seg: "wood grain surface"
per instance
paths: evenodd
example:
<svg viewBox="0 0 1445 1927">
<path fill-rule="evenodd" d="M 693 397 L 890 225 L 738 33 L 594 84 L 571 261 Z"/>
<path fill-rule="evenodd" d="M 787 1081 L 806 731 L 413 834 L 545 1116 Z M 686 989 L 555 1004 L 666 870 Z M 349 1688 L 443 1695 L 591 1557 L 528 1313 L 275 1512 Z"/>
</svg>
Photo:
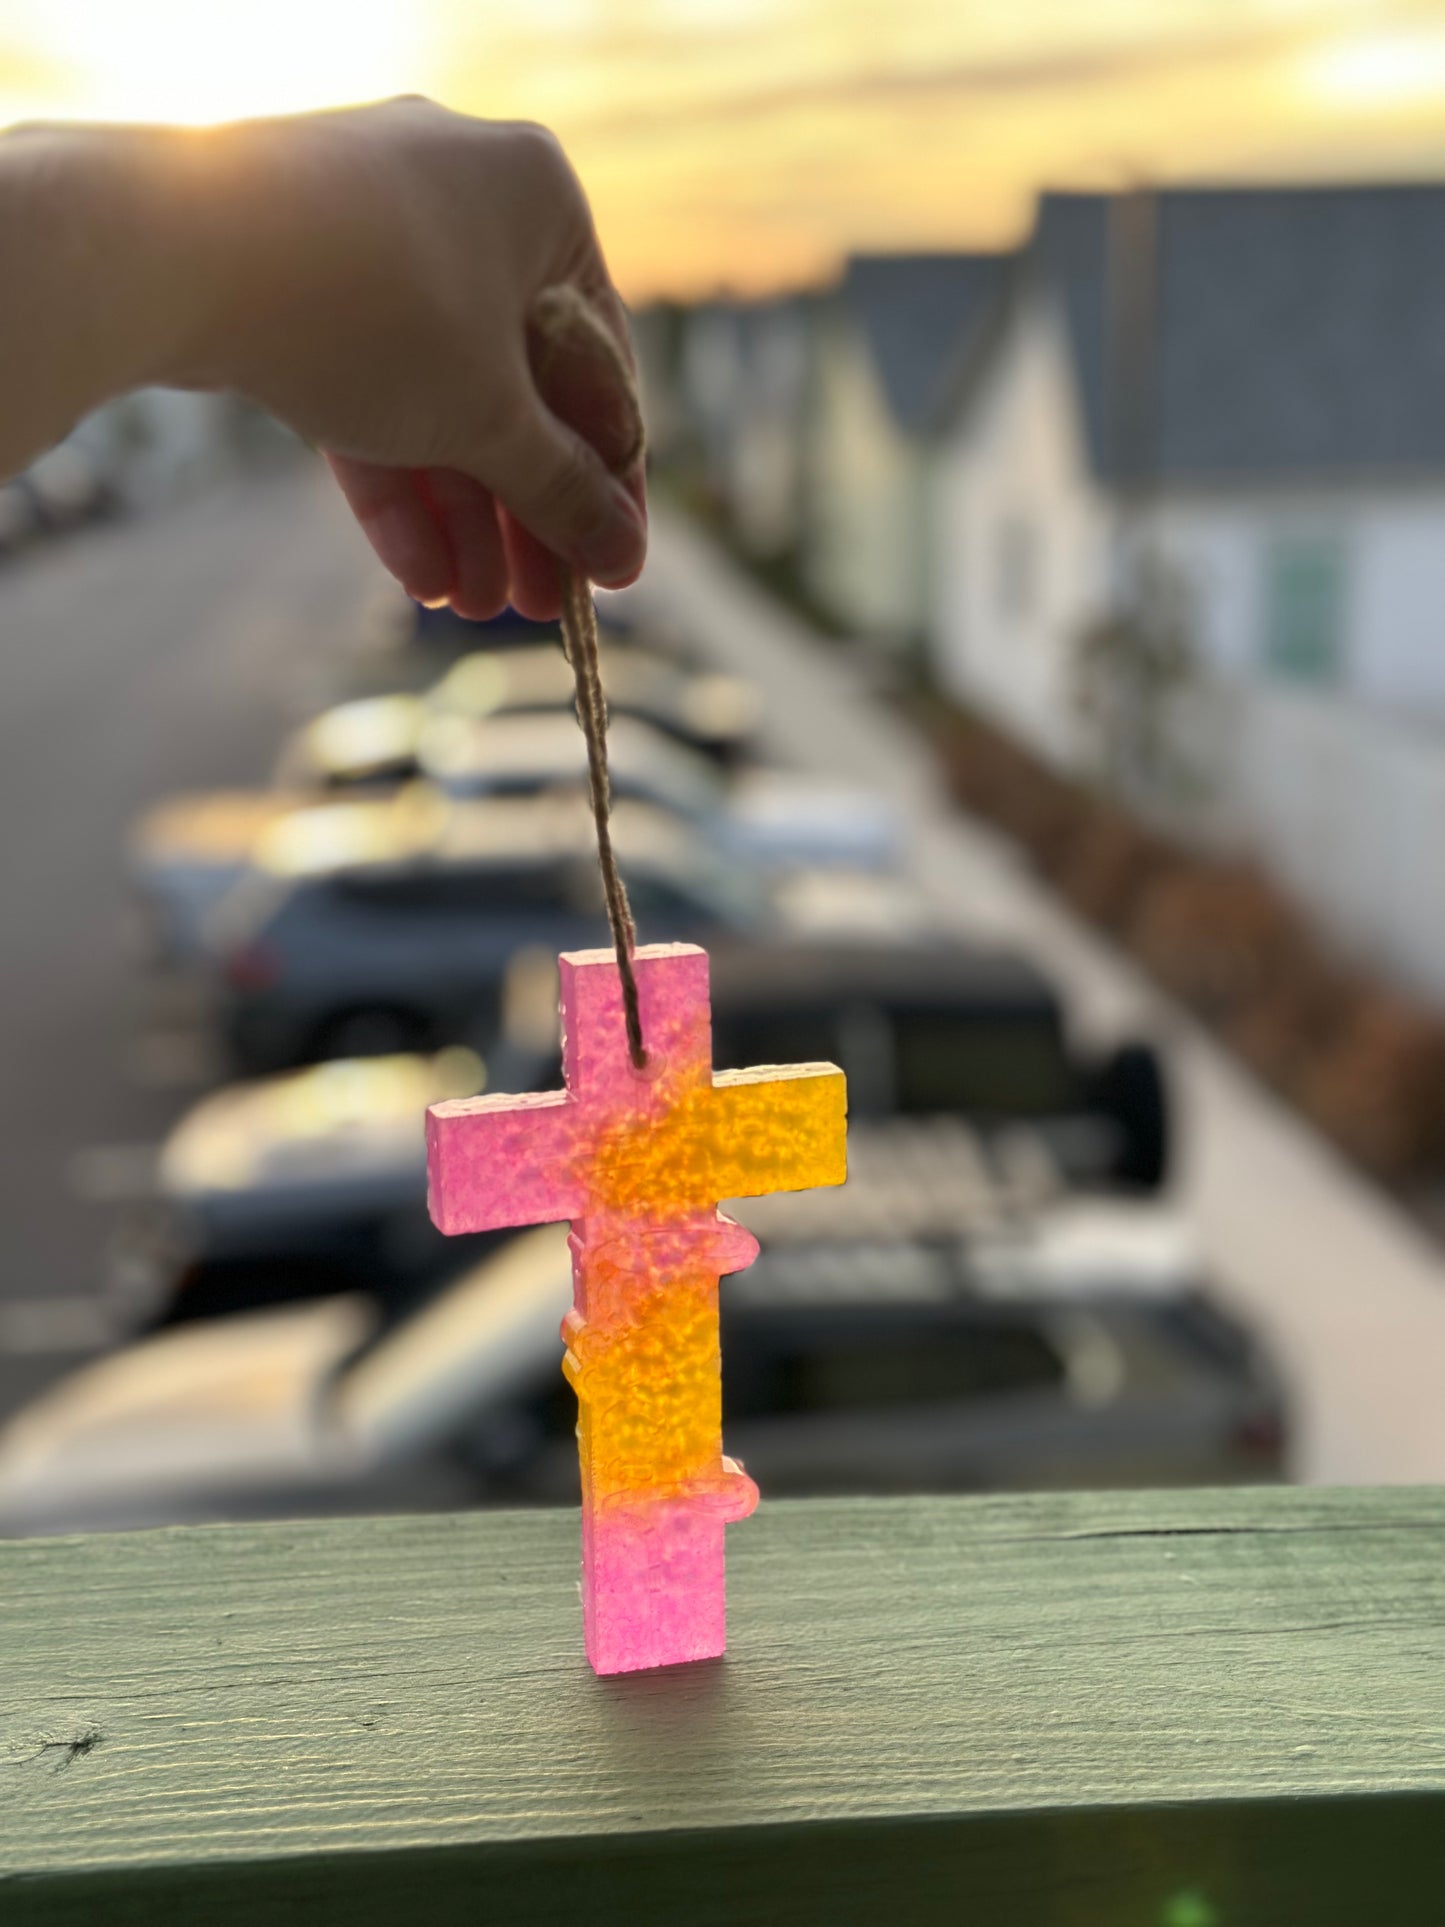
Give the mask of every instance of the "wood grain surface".
<svg viewBox="0 0 1445 1927">
<path fill-rule="evenodd" d="M 204 1528 L 0 1545 L 0 1922 L 43 1921 L 892 1921 L 1172 1927 L 1438 1927 L 1445 1918 L 1445 1492 L 1406 1488 L 1373 1492 L 1286 1490 L 772 1504 L 730 1535 L 731 1652 L 722 1662 L 598 1682 L 581 1656 L 575 1518 L 519 1513 Z"/>
</svg>

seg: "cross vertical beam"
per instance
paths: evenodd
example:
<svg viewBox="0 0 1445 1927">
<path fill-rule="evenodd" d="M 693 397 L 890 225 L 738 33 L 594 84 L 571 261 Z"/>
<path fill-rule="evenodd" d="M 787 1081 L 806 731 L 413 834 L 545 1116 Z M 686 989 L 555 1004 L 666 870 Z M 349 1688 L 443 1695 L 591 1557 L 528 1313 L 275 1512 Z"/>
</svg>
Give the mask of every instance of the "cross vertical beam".
<svg viewBox="0 0 1445 1927">
<path fill-rule="evenodd" d="M 575 1300 L 564 1326 L 566 1374 L 577 1392 L 583 1492 L 583 1592 L 587 1653 L 596 1672 L 611 1673 L 718 1655 L 725 1647 L 724 1526 L 754 1509 L 757 1488 L 722 1451 L 717 1291 L 719 1277 L 751 1263 L 757 1243 L 717 1209 L 719 1198 L 840 1183 L 846 1177 L 843 1073 L 823 1064 L 713 1074 L 706 955 L 693 945 L 641 948 L 634 957 L 649 1063 L 641 1073 L 629 1061 L 616 961 L 610 951 L 574 953 L 561 958 L 565 1093 L 450 1101 L 428 1113 L 430 1199 L 434 1220 L 448 1233 L 570 1219 Z"/>
</svg>

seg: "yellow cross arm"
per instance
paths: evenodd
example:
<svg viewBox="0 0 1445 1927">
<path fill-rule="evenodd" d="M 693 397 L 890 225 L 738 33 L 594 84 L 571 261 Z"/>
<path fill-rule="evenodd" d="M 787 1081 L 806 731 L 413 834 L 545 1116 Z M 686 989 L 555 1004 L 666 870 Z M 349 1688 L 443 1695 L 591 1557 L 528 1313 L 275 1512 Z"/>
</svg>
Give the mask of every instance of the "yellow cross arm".
<svg viewBox="0 0 1445 1927">
<path fill-rule="evenodd" d="M 846 1178 L 846 1081 L 841 1070 L 827 1062 L 784 1066 L 765 1066 L 718 1073 L 714 1075 L 710 1167 L 711 1191 L 720 1199 L 838 1185 Z"/>
</svg>

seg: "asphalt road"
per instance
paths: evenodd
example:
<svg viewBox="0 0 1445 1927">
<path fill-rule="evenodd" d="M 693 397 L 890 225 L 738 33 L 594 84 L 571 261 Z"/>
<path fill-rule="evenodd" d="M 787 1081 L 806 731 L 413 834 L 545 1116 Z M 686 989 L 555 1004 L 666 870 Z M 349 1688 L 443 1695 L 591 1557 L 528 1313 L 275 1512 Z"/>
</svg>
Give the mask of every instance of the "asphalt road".
<svg viewBox="0 0 1445 1927">
<path fill-rule="evenodd" d="M 164 1012 L 137 966 L 128 920 L 123 856 L 127 825 L 136 811 L 170 790 L 264 779 L 289 714 L 305 706 L 330 654 L 346 645 L 378 580 L 363 543 L 318 473 L 311 469 L 224 487 L 147 518 L 72 535 L 0 566 L 0 1058 L 0 1414 L 105 1336 L 95 1308 L 110 1215 L 76 1196 L 76 1157 L 90 1147 L 155 1141 L 204 1076 L 191 1045 L 168 1052 Z"/>
</svg>

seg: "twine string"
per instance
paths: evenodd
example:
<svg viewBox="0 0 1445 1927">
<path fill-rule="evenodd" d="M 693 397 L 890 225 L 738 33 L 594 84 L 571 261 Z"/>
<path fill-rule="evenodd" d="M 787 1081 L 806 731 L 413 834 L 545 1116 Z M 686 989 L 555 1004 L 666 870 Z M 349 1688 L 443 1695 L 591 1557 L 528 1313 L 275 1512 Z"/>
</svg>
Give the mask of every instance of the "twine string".
<svg viewBox="0 0 1445 1927">
<path fill-rule="evenodd" d="M 598 628 L 590 584 L 580 572 L 559 563 L 562 645 L 574 675 L 576 711 L 586 744 L 589 791 L 605 905 L 616 954 L 629 1053 L 634 1069 L 643 1070 L 648 1061 L 641 1028 L 638 988 L 633 963 L 637 935 L 626 888 L 617 865 L 611 837 L 606 701 L 602 682 Z M 547 357 L 569 343 L 592 350 L 609 365 L 629 412 L 630 439 L 624 456 L 613 465 L 617 473 L 625 473 L 643 456 L 644 432 L 635 375 L 619 343 L 585 297 L 573 287 L 560 286 L 542 291 L 532 306 L 530 317 L 535 336 Z"/>
</svg>

